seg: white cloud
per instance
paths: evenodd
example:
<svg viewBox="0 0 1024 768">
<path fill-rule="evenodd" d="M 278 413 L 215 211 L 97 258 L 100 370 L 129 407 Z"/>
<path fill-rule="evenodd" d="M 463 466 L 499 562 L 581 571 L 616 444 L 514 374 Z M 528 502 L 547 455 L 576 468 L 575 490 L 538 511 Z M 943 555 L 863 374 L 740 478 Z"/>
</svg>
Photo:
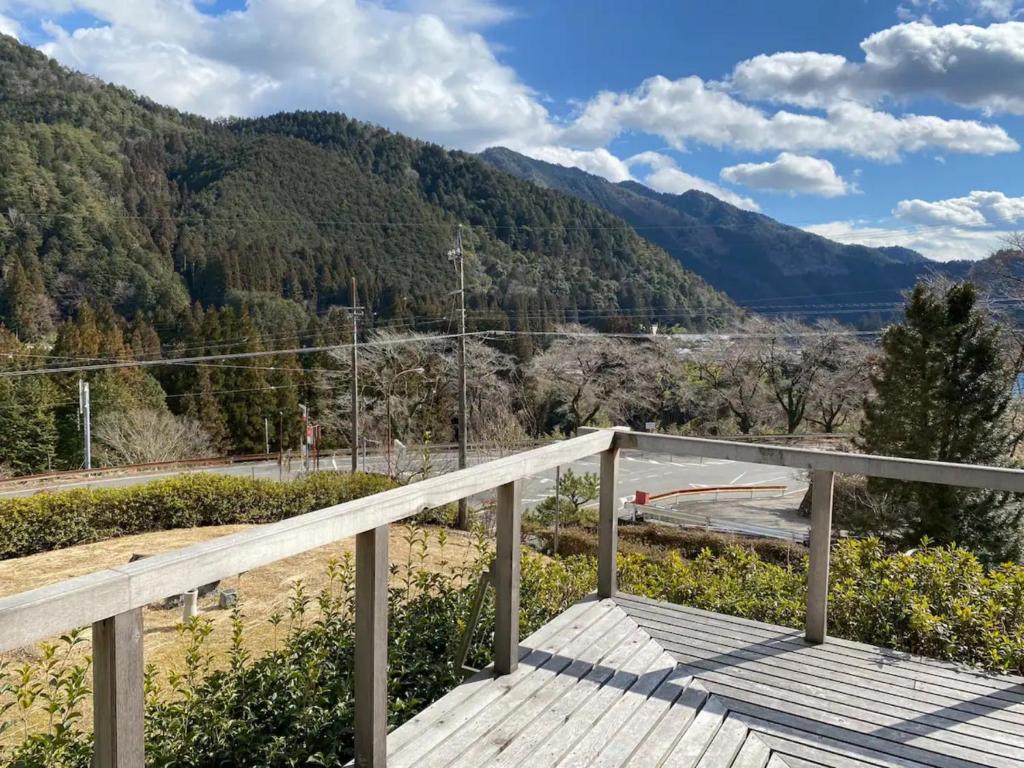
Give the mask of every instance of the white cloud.
<svg viewBox="0 0 1024 768">
<path fill-rule="evenodd" d="M 984 27 L 965 24 L 934 25 L 921 22 L 899 24 L 871 35 L 861 43 L 865 61 L 853 63 L 841 56 L 811 52 L 787 52 L 758 56 L 737 64 L 727 85 L 747 98 L 793 104 L 805 107 L 828 107 L 849 99 L 870 105 L 888 97 L 897 101 L 936 97 L 964 107 L 993 112 L 1024 114 L 1024 22 L 1009 21 Z"/>
<path fill-rule="evenodd" d="M 1011 227 L 1024 222 L 1024 197 L 1010 197 L 1001 192 L 991 191 L 972 191 L 969 195 L 958 198 L 952 198 L 930 202 L 920 199 L 904 200 L 899 202 L 893 212 L 897 218 L 919 224 L 948 224 L 963 227 Z"/>
<path fill-rule="evenodd" d="M 696 190 L 710 194 L 724 201 L 741 208 L 759 212 L 759 206 L 753 199 L 739 195 L 713 182 L 688 173 L 680 169 L 671 157 L 657 152 L 649 151 L 636 154 L 625 161 L 630 168 L 646 167 L 650 170 L 643 177 L 643 182 L 656 191 L 673 194 L 681 194 L 690 190 Z"/>
<path fill-rule="evenodd" d="M 66 31 L 52 24 L 47 28 L 53 38 L 42 50 L 65 64 L 133 88 L 158 101 L 209 116 L 248 115 L 300 108 L 340 110 L 417 136 L 468 149 L 517 142 L 549 144 L 556 132 L 543 105 L 512 69 L 501 64 L 482 36 L 471 27 L 500 20 L 505 13 L 496 4 L 480 0 L 412 0 L 404 5 L 389 6 L 346 0 L 250 0 L 242 10 L 215 15 L 200 13 L 190 0 L 53 0 L 57 3 L 88 11 L 103 22 L 100 26 Z"/>
<path fill-rule="evenodd" d="M 658 76 L 645 80 L 638 89 L 628 93 L 603 92 L 587 103 L 563 136 L 570 143 L 602 146 L 625 130 L 635 130 L 659 135 L 677 149 L 692 141 L 718 147 L 724 146 L 754 151 L 781 150 L 804 153 L 825 150 L 835 150 L 882 160 L 895 160 L 901 153 L 933 148 L 955 152 L 989 154 L 1018 150 L 1019 146 L 1001 127 L 968 120 L 949 120 L 933 116 L 908 115 L 896 116 L 848 101 L 830 106 L 825 116 L 779 111 L 770 115 L 708 85 L 697 76 L 672 80 Z"/>
<path fill-rule="evenodd" d="M 723 180 L 755 189 L 832 197 L 842 196 L 855 191 L 855 187 L 844 180 L 829 161 L 813 157 L 783 152 L 774 161 L 759 163 L 745 163 L 723 168 L 720 175 Z"/>
<path fill-rule="evenodd" d="M 872 226 L 864 222 L 835 221 L 804 227 L 806 230 L 840 242 L 865 245 L 870 247 L 901 246 L 913 249 L 934 260 L 947 261 L 960 259 L 975 260 L 985 257 L 1002 247 L 1002 239 L 1008 235 L 1009 231 L 967 229 L 951 225 L 910 228 L 883 226 Z"/>
<path fill-rule="evenodd" d="M 554 145 L 535 147 L 514 147 L 519 151 L 534 158 L 559 165 L 578 168 L 589 173 L 595 174 L 613 182 L 629 180 L 633 178 L 627 163 L 604 148 L 599 148 L 592 150 L 578 150 Z"/>
<path fill-rule="evenodd" d="M 1018 0 L 964 0 L 966 7 L 975 14 L 982 17 L 988 17 L 998 20 L 1005 20 L 1020 14 L 1021 10 L 1021 6 Z"/>
<path fill-rule="evenodd" d="M 21 35 L 19 24 L 13 19 L 0 14 L 0 33 L 14 37 L 16 39 L 20 39 Z"/>
</svg>

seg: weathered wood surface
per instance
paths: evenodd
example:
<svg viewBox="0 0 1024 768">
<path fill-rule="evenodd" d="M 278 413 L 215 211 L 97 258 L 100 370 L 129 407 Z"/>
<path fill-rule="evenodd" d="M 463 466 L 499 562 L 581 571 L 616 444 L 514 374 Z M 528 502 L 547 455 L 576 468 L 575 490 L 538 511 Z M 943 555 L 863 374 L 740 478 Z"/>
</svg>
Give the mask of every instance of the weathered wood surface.
<svg viewBox="0 0 1024 768">
<path fill-rule="evenodd" d="M 787 768 L 885 766 L 904 768 L 978 768 L 1024 768 L 1024 678 L 996 676 L 842 640 L 811 644 L 797 631 L 619 594 L 612 599 L 589 598 L 523 641 L 516 671 L 500 678 L 485 670 L 388 736 L 389 766 L 451 767 L 514 766 L 609 768 Z"/>
<path fill-rule="evenodd" d="M 355 643 L 354 666 L 355 731 L 356 767 L 361 768 L 384 768 L 386 763 L 388 634 L 388 588 L 389 566 L 388 555 L 389 527 L 385 525 L 356 535 Z"/>
<path fill-rule="evenodd" d="M 1024 470 L 818 450 L 742 443 L 730 441 L 622 431 L 615 433 L 615 445 L 623 450 L 634 449 L 649 453 L 680 456 L 698 456 L 811 470 L 821 470 L 844 474 L 862 475 L 892 479 L 1013 492 L 1024 492 Z"/>
<path fill-rule="evenodd" d="M 92 628 L 93 648 L 93 690 L 95 734 L 95 764 L 104 768 L 135 768 L 144 764 L 144 689 L 143 620 L 141 608 L 95 623 Z"/>
<path fill-rule="evenodd" d="M 614 432 L 606 430 L 585 435 L 295 517 L 248 531 L 223 537 L 15 595 L 0 598 L 0 651 L 23 647 L 72 628 L 83 626 L 145 606 L 155 601 L 299 554 L 458 500 L 610 449 Z"/>
</svg>

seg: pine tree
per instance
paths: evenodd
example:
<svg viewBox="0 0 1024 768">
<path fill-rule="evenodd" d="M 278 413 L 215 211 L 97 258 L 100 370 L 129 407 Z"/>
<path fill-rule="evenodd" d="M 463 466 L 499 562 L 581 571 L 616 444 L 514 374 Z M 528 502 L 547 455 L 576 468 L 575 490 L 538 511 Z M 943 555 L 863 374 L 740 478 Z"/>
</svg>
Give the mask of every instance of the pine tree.
<svg viewBox="0 0 1024 768">
<path fill-rule="evenodd" d="M 861 433 L 862 447 L 870 453 L 949 462 L 995 465 L 1009 464 L 1011 439 L 1006 416 L 1014 376 L 1004 357 L 998 325 L 979 304 L 976 289 L 969 283 L 930 286 L 919 283 L 909 298 L 903 322 L 888 329 L 882 339 L 883 355 L 877 372 L 871 377 L 875 396 L 867 402 Z M 1004 494 L 928 484 L 872 480 L 871 493 L 886 493 L 902 523 L 896 537 L 903 544 L 916 545 L 925 537 L 939 544 L 957 543 L 992 561 L 1018 557 L 1021 550 L 1021 529 L 1024 511 L 1018 501 Z"/>
<path fill-rule="evenodd" d="M 57 396 L 56 389 L 48 378 L 43 376 L 27 376 L 15 378 L 0 378 L 0 436 L 0 473 L 21 474 L 46 471 L 50 466 L 56 449 L 57 435 L 54 406 Z M 8 370 L 24 367 L 34 360 L 28 348 L 18 342 L 12 333 L 0 326 L 0 355 L 2 368 Z"/>
</svg>

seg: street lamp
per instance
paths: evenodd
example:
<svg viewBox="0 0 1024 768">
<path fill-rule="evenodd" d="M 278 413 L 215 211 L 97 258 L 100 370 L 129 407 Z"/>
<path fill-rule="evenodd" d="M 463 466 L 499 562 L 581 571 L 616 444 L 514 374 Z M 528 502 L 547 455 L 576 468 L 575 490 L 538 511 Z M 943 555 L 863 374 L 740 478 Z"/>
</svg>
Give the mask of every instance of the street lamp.
<svg viewBox="0 0 1024 768">
<path fill-rule="evenodd" d="M 388 384 L 386 391 L 386 411 L 387 433 L 387 464 L 389 477 L 393 477 L 392 456 L 392 447 L 393 443 L 392 432 L 391 405 L 391 396 L 393 392 L 394 385 L 398 378 L 404 375 L 412 373 L 417 373 L 421 374 L 425 372 L 424 367 L 415 367 L 401 371 L 390 378 Z"/>
</svg>

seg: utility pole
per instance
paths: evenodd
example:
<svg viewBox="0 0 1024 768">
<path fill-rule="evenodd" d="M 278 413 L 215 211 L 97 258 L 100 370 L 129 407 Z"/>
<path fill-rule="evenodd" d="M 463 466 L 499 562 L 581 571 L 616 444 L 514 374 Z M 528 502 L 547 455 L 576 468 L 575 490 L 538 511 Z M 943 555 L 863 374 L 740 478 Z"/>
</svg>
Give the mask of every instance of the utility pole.
<svg viewBox="0 0 1024 768">
<path fill-rule="evenodd" d="M 91 409 L 89 383 L 79 379 L 79 393 L 80 397 L 79 408 L 79 413 L 82 418 L 83 430 L 84 462 L 85 469 L 89 470 L 92 468 L 91 455 Z"/>
<path fill-rule="evenodd" d="M 352 303 L 351 310 L 352 334 L 351 357 L 351 469 L 354 474 L 358 470 L 359 427 L 358 376 L 358 318 L 362 309 L 357 303 L 357 294 L 356 279 L 353 275 L 351 282 L 351 299 Z"/>
<path fill-rule="evenodd" d="M 303 465 L 304 470 L 309 471 L 309 448 L 307 435 L 308 423 L 308 409 L 307 405 L 300 403 L 298 407 L 300 411 L 302 425 L 301 442 Z"/>
<path fill-rule="evenodd" d="M 279 411 L 278 448 L 278 457 L 279 481 L 283 479 L 284 457 L 284 441 L 283 418 L 283 411 Z"/>
<path fill-rule="evenodd" d="M 560 465 L 556 466 L 555 483 L 555 513 L 552 557 L 557 557 L 559 554 L 559 545 L 561 517 L 560 494 L 561 470 Z"/>
<path fill-rule="evenodd" d="M 462 241 L 462 227 L 460 223 L 456 235 L 454 248 L 448 252 L 449 259 L 455 263 L 458 272 L 460 305 L 459 311 L 460 325 L 458 344 L 458 437 L 459 444 L 458 455 L 460 469 L 467 467 L 468 422 L 467 417 L 466 341 L 466 320 L 464 270 L 464 257 Z M 463 530 L 469 530 L 468 500 L 464 498 L 459 500 L 457 527 Z"/>
<path fill-rule="evenodd" d="M 265 454 L 268 455 L 270 454 L 269 429 L 269 419 L 265 416 L 264 420 L 265 432 Z"/>
</svg>

